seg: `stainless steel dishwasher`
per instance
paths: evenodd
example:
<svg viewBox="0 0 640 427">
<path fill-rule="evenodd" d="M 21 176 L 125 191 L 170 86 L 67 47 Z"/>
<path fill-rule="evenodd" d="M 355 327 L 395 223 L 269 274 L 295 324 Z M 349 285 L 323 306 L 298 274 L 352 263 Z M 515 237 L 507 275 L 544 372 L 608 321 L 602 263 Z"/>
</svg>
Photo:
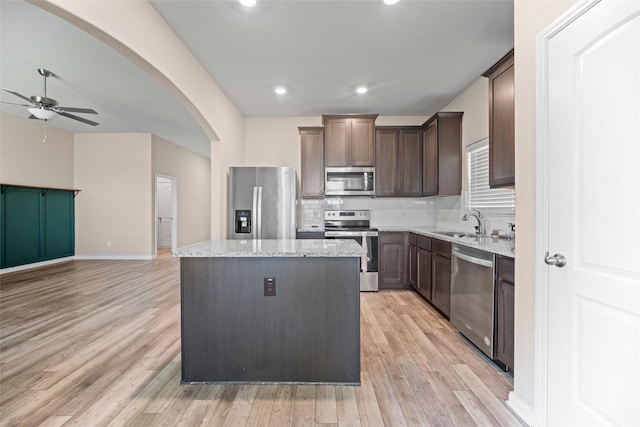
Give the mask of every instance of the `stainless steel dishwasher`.
<svg viewBox="0 0 640 427">
<path fill-rule="evenodd" d="M 452 249 L 450 322 L 466 337 L 483 352 L 493 360 L 494 285 L 494 254 L 474 248 L 453 244 Z"/>
</svg>

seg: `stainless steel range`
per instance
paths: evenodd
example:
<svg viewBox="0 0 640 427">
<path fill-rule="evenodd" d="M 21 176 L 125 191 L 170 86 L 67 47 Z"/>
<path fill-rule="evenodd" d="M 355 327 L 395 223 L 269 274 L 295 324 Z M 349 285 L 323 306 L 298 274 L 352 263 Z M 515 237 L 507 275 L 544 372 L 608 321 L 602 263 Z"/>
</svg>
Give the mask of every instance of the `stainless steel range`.
<svg viewBox="0 0 640 427">
<path fill-rule="evenodd" d="M 361 258 L 360 291 L 378 291 L 378 230 L 370 227 L 370 211 L 366 210 L 354 210 L 350 211 L 342 210 L 328 210 L 324 212 L 324 224 L 325 232 L 324 234 L 326 239 L 355 239 L 367 252 L 367 256 Z"/>
</svg>

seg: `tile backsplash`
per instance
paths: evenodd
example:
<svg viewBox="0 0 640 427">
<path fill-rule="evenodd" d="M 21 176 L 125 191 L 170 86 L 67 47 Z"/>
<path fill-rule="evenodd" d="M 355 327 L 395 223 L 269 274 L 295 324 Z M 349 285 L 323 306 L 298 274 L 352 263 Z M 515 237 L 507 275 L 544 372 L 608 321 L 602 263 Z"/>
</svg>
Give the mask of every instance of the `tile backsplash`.
<svg viewBox="0 0 640 427">
<path fill-rule="evenodd" d="M 323 211 L 336 209 L 351 210 L 371 210 L 371 223 L 373 227 L 396 225 L 410 225 L 431 226 L 435 225 L 434 208 L 434 201 L 426 198 L 382 198 L 350 197 L 340 198 L 336 197 L 317 200 L 302 200 L 300 226 L 304 228 L 319 227 L 323 226 Z"/>
<path fill-rule="evenodd" d="M 373 227 L 392 226 L 423 226 L 441 229 L 456 230 L 474 232 L 475 220 L 464 221 L 460 220 L 466 211 L 464 201 L 465 194 L 461 196 L 413 198 L 381 198 L 353 197 L 317 199 L 305 199 L 301 200 L 300 222 L 299 227 L 304 228 L 323 227 L 323 210 L 340 209 L 350 210 L 365 209 L 371 211 L 371 223 Z M 507 223 L 514 223 L 514 213 L 498 213 L 482 212 L 487 232 L 490 233 L 494 230 L 507 231 Z"/>
</svg>

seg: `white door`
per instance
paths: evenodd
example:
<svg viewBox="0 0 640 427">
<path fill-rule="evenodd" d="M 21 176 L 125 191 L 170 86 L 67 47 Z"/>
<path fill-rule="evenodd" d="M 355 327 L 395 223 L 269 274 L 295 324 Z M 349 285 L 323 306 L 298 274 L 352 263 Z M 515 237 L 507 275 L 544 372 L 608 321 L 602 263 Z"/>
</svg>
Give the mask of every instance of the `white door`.
<svg viewBox="0 0 640 427">
<path fill-rule="evenodd" d="M 640 426 L 640 1 L 614 1 L 604 0 L 585 11 L 548 39 L 548 115 L 538 120 L 548 120 L 548 218 L 547 247 L 538 247 L 542 251 L 549 250 L 545 268 L 548 297 L 546 379 L 546 397 L 547 419 L 541 422 L 552 426 L 593 426 L 597 425 Z"/>
<path fill-rule="evenodd" d="M 172 247 L 172 224 L 173 220 L 172 215 L 172 181 L 166 178 L 158 177 L 157 182 L 157 193 L 156 193 L 158 209 L 158 230 L 157 247 Z"/>
</svg>

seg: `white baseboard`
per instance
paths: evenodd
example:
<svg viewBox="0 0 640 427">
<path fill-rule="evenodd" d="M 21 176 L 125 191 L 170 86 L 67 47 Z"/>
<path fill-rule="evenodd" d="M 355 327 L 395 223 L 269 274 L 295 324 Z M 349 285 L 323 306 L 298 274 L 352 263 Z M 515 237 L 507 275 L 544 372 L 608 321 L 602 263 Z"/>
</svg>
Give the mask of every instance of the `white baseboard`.
<svg viewBox="0 0 640 427">
<path fill-rule="evenodd" d="M 525 401 L 512 391 L 510 391 L 506 403 L 507 407 L 526 425 L 532 427 L 536 425 L 535 420 L 535 413 L 533 408 L 525 402 Z"/>
<path fill-rule="evenodd" d="M 75 258 L 72 256 L 70 257 L 66 257 L 50 260 L 39 262 L 26 264 L 18 266 L 0 269 L 0 275 L 2 274 L 14 272 L 21 271 L 29 269 L 37 268 L 45 266 L 73 260 Z"/>
<path fill-rule="evenodd" d="M 44 266 L 50 265 L 73 260 L 152 260 L 157 258 L 157 255 L 77 255 L 69 257 L 59 258 L 51 260 L 33 263 L 21 265 L 19 266 L 0 269 L 0 275 L 8 273 L 43 267 Z"/>
<path fill-rule="evenodd" d="M 157 257 L 154 255 L 76 255 L 74 258 L 77 260 L 151 260 Z"/>
</svg>

